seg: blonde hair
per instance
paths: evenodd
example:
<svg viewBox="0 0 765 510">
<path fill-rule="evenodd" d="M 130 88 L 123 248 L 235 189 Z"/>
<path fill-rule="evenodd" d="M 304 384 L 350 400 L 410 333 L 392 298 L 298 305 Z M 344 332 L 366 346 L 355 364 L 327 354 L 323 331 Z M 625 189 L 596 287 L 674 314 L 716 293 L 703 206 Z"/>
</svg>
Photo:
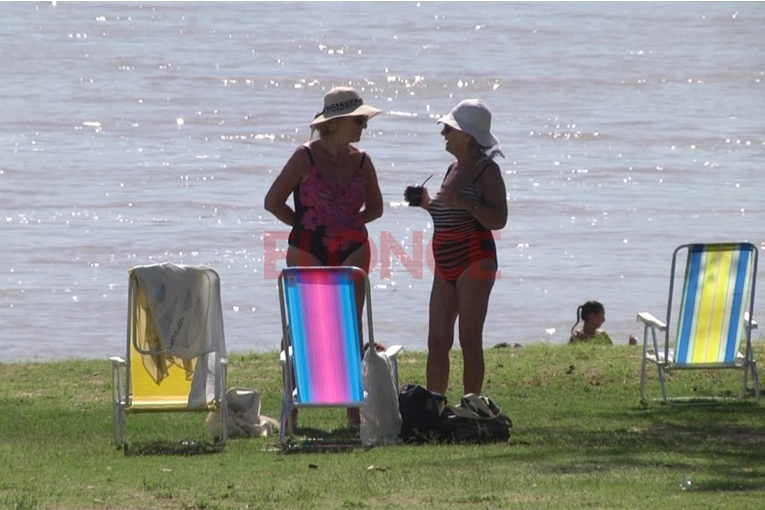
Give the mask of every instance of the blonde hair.
<svg viewBox="0 0 765 510">
<path fill-rule="evenodd" d="M 330 119 L 315 126 L 311 127 L 311 131 L 310 135 L 309 142 L 314 139 L 314 133 L 318 131 L 319 139 L 324 139 L 331 135 L 337 131 L 337 124 L 346 117 L 340 117 L 338 118 Z"/>
</svg>

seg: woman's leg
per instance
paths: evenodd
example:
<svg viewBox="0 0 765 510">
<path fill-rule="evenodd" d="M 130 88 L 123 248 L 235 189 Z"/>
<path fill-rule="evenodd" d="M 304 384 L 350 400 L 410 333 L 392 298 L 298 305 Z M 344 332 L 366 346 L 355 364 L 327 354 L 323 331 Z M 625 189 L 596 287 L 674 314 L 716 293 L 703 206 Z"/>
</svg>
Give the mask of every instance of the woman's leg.
<svg viewBox="0 0 765 510">
<path fill-rule="evenodd" d="M 360 268 L 368 274 L 370 269 L 369 242 L 367 241 L 345 258 L 342 262 L 342 266 L 352 266 Z M 359 325 L 359 330 L 363 346 L 363 334 L 361 317 L 362 317 L 366 291 L 364 280 L 354 281 L 354 287 L 356 302 L 356 308 Z"/>
<path fill-rule="evenodd" d="M 454 284 L 435 275 L 431 292 L 429 314 L 428 352 L 426 372 L 427 389 L 440 393 L 445 394 L 448 386 L 450 367 L 449 355 L 454 339 L 454 327 L 458 311 L 457 290 Z"/>
<path fill-rule="evenodd" d="M 481 394 L 485 371 L 482 341 L 482 335 L 491 291 L 494 285 L 497 267 L 496 262 L 490 259 L 475 261 L 460 277 L 457 282 L 459 321 L 459 339 L 464 361 L 463 388 L 465 394 L 472 393 L 477 395 Z"/>
<path fill-rule="evenodd" d="M 357 319 L 360 343 L 360 350 L 362 357 L 364 353 L 363 328 L 363 322 L 362 318 L 366 292 L 365 282 L 362 278 L 354 282 L 354 287 L 356 306 Z M 361 246 L 345 258 L 342 262 L 342 266 L 354 266 L 363 269 L 368 275 L 370 262 L 369 251 L 369 242 L 367 241 Z M 354 428 L 360 425 L 360 409 L 355 407 L 353 408 L 347 408 L 347 418 L 348 426 Z"/>
<path fill-rule="evenodd" d="M 287 252 L 286 262 L 288 267 L 307 266 L 321 266 L 323 265 L 318 258 L 309 252 L 300 249 L 294 246 L 290 245 Z"/>
</svg>

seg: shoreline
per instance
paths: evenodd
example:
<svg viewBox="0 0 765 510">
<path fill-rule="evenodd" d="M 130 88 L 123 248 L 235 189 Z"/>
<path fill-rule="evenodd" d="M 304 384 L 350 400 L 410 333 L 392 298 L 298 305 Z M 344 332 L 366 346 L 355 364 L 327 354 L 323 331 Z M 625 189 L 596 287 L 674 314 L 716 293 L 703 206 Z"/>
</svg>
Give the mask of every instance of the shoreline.
<svg viewBox="0 0 765 510">
<path fill-rule="evenodd" d="M 109 357 L 73 357 L 54 359 L 38 359 L 6 360 L 0 359 L 0 366 L 19 365 L 37 365 L 54 364 L 102 362 L 106 365 L 110 364 Z M 522 349 L 552 348 L 573 347 L 568 342 L 560 344 L 544 343 L 540 342 L 527 344 L 502 342 L 488 347 L 484 347 L 484 352 L 491 351 L 513 352 Z M 273 356 L 278 366 L 279 351 L 275 350 L 261 351 L 237 351 L 227 353 L 228 362 L 237 357 L 241 359 L 258 359 Z M 416 356 L 427 354 L 427 349 L 414 348 L 407 348 L 404 344 L 403 349 L 403 357 L 408 354 Z M 640 345 L 630 345 L 626 344 L 602 345 L 591 345 L 597 348 L 625 348 L 634 349 L 639 352 Z M 125 351 L 110 355 L 124 357 Z M 461 350 L 458 345 L 451 351 L 455 353 Z M 581 343 L 576 345 L 591 346 L 587 343 Z M 390 345 L 386 343 L 384 347 L 390 347 Z M 753 340 L 753 345 L 758 344 Z"/>
</svg>

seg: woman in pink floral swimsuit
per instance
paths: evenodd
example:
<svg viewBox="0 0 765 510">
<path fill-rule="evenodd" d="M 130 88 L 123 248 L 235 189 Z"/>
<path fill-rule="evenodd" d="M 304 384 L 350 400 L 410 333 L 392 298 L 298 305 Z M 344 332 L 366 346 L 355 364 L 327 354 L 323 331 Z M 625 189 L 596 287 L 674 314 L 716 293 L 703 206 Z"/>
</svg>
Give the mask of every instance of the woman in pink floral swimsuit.
<svg viewBox="0 0 765 510">
<path fill-rule="evenodd" d="M 351 88 L 343 87 L 331 90 L 324 98 L 324 109 L 311 123 L 312 132 L 319 131 L 319 138 L 298 147 L 270 188 L 265 198 L 265 208 L 283 222 L 292 227 L 288 243 L 287 266 L 308 265 L 352 265 L 369 271 L 369 254 L 366 224 L 380 217 L 383 209 L 382 195 L 371 158 L 351 144 L 358 141 L 369 119 L 381 111 L 364 104 L 359 94 Z M 286 203 L 291 193 L 294 197 L 294 210 Z"/>
<path fill-rule="evenodd" d="M 310 163 L 310 173 L 307 179 L 299 184 L 293 195 L 296 218 L 300 218 L 293 227 L 289 237 L 289 245 L 303 252 L 312 254 L 323 266 L 339 266 L 355 252 L 366 245 L 368 235 L 361 209 L 366 200 L 364 165 L 367 159 L 366 154 L 361 152 L 361 160 L 358 168 L 347 184 L 338 184 L 322 177 L 317 167 L 309 144 L 300 147 L 305 152 Z"/>
<path fill-rule="evenodd" d="M 287 266 L 356 266 L 368 273 L 370 269 L 370 252 L 366 224 L 380 217 L 383 211 L 383 201 L 374 166 L 370 158 L 352 144 L 359 141 L 369 119 L 381 111 L 365 104 L 360 96 L 353 88 L 341 87 L 330 90 L 324 97 L 324 108 L 311 123 L 311 141 L 297 148 L 273 183 L 265 197 L 264 206 L 280 220 L 293 228 L 288 239 Z M 365 293 L 364 284 L 355 285 L 358 319 L 360 323 Z M 359 408 L 348 408 L 348 425 L 359 426 Z M 291 193 L 294 199 L 294 210 L 287 202 Z M 314 130 L 319 132 L 319 140 L 313 140 Z"/>
</svg>

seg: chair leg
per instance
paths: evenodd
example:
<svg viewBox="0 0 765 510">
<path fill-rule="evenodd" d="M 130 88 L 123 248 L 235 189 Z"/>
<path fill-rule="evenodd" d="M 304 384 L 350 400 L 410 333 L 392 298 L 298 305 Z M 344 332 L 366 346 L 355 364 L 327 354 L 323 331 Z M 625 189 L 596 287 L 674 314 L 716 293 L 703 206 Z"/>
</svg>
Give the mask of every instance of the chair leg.
<svg viewBox="0 0 765 510">
<path fill-rule="evenodd" d="M 758 374 L 756 365 L 756 361 L 753 360 L 750 365 L 752 372 L 752 379 L 754 391 L 755 401 L 759 401 L 760 395 L 760 390 L 759 385 Z"/>
<path fill-rule="evenodd" d="M 228 437 L 228 406 L 227 402 L 224 397 L 219 404 L 219 408 L 221 423 L 221 436 L 218 440 L 216 444 L 222 446 L 226 444 Z"/>
<path fill-rule="evenodd" d="M 293 428 L 292 417 L 292 408 L 288 403 L 285 396 L 282 402 L 282 407 L 281 411 L 279 435 L 282 446 L 286 446 L 289 441 L 292 437 L 293 433 L 292 426 Z"/>
<path fill-rule="evenodd" d="M 114 403 L 114 424 L 113 422 L 114 429 L 115 441 L 118 447 L 124 446 L 125 442 L 125 412 L 124 408 L 121 403 Z"/>
<path fill-rule="evenodd" d="M 227 385 L 228 383 L 227 377 L 228 363 L 228 358 L 218 359 L 220 363 L 218 368 L 220 376 L 220 407 L 222 432 L 220 442 L 221 445 L 225 445 L 227 441 L 229 432 L 228 430 L 229 422 Z M 218 355 L 216 353 L 216 360 Z"/>
<path fill-rule="evenodd" d="M 118 418 L 118 407 L 116 402 L 112 402 L 113 426 L 113 439 L 115 444 L 119 446 Z"/>
<path fill-rule="evenodd" d="M 118 446 L 124 446 L 124 440 L 125 402 L 126 402 L 125 393 L 125 389 L 123 385 L 124 380 L 121 372 L 125 369 L 125 362 L 119 357 L 111 357 L 112 375 L 112 396 L 113 418 L 113 438 Z"/>
<path fill-rule="evenodd" d="M 645 381 L 646 373 L 647 359 L 645 350 L 644 349 L 641 366 L 640 383 L 640 396 L 642 402 L 647 402 L 645 395 Z"/>
<path fill-rule="evenodd" d="M 668 404 L 667 394 L 665 384 L 665 372 L 663 367 L 661 364 L 657 364 L 658 373 L 661 389 L 663 401 Z"/>
</svg>

